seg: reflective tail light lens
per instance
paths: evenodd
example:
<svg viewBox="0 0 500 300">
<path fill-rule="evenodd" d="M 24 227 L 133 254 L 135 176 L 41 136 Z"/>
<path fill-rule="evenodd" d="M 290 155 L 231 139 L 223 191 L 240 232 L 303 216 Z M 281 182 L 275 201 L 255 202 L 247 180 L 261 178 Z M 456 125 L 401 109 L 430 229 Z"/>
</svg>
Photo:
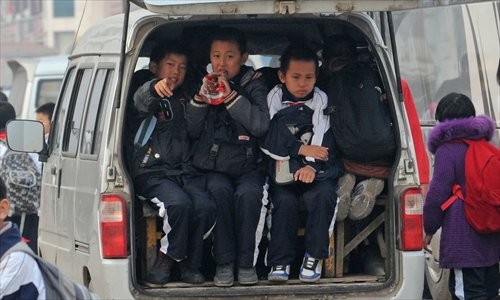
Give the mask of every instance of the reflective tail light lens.
<svg viewBox="0 0 500 300">
<path fill-rule="evenodd" d="M 114 194 L 102 194 L 99 210 L 99 217 L 101 230 L 100 237 L 102 248 L 103 258 L 111 259 L 114 258 L 123 258 L 128 256 L 127 245 L 127 233 L 126 210 L 125 202 L 122 196 Z"/>
<path fill-rule="evenodd" d="M 420 190 L 415 188 L 416 189 L 409 189 L 403 192 L 401 199 L 402 215 L 402 226 L 401 233 L 402 249 L 405 251 L 417 251 L 422 249 L 423 229 L 423 221 L 422 217 L 423 211 L 423 197 Z"/>
</svg>

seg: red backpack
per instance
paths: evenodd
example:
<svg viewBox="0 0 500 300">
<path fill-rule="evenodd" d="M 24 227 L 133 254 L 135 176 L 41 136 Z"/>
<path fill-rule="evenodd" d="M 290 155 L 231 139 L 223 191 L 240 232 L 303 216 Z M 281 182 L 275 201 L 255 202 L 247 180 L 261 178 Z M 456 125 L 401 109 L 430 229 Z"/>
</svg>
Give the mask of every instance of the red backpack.
<svg viewBox="0 0 500 300">
<path fill-rule="evenodd" d="M 459 198 L 464 200 L 465 206 L 465 215 L 468 222 L 478 233 L 495 233 L 500 232 L 500 150 L 485 140 L 469 140 L 465 139 L 461 141 L 467 144 L 468 148 L 465 157 L 465 182 L 467 194 L 464 199 L 460 185 L 455 184 L 453 188 L 453 195 L 440 207 L 444 212 L 455 200 Z"/>
</svg>

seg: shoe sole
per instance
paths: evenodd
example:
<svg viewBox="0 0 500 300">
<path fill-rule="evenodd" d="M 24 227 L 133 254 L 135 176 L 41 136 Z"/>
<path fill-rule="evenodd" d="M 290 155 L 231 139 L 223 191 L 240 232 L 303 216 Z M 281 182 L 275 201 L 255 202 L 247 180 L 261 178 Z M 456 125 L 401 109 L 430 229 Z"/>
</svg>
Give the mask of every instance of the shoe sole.
<svg viewBox="0 0 500 300">
<path fill-rule="evenodd" d="M 257 283 L 258 283 L 258 278 L 257 280 L 251 281 L 239 281 L 238 280 L 239 284 L 244 285 L 253 285 Z"/>
<path fill-rule="evenodd" d="M 276 276 L 268 276 L 268 281 L 275 282 L 284 282 L 288 281 L 288 277 Z"/>
<path fill-rule="evenodd" d="M 299 280 L 302 282 L 309 283 L 313 283 L 318 282 L 321 278 L 321 276 L 320 276 L 316 278 L 303 278 L 299 276 Z"/>
<path fill-rule="evenodd" d="M 145 282 L 145 284 L 144 282 L 145 286 L 152 288 L 157 288 L 164 287 L 168 282 L 160 284 L 161 283 L 156 284 L 156 283 Z"/>
<path fill-rule="evenodd" d="M 338 182 L 338 186 L 337 193 L 338 197 L 337 210 L 336 221 L 342 221 L 346 219 L 348 215 L 351 202 L 351 193 L 354 187 L 355 183 L 355 176 L 351 174 L 346 174 L 340 178 Z"/>
<path fill-rule="evenodd" d="M 367 217 L 372 211 L 375 203 L 375 199 L 382 191 L 384 187 L 384 181 L 379 179 L 369 179 L 363 191 L 361 194 L 354 196 L 352 200 L 349 212 L 349 218 L 354 221 L 363 219 Z"/>
<path fill-rule="evenodd" d="M 227 282 L 229 283 L 222 282 L 218 282 L 214 281 L 214 285 L 218 287 L 230 287 L 234 285 L 234 282 Z"/>
</svg>

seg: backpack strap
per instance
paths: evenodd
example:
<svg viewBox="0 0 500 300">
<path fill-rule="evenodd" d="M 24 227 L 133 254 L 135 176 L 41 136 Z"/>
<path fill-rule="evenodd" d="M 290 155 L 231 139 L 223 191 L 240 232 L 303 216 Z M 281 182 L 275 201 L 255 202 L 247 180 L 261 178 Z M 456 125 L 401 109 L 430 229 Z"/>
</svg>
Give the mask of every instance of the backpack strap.
<svg viewBox="0 0 500 300">
<path fill-rule="evenodd" d="M 134 147 L 136 148 L 140 148 L 144 146 L 147 142 L 151 136 L 157 122 L 157 118 L 153 115 L 150 115 L 150 116 L 146 118 L 142 121 L 134 139 Z"/>
<path fill-rule="evenodd" d="M 21 241 L 19 241 L 11 247 L 1 256 L 0 261 L 2 260 L 10 254 L 18 251 L 23 252 L 30 255 L 30 256 L 34 257 L 35 255 L 31 249 L 25 242 Z"/>
<path fill-rule="evenodd" d="M 452 196 L 445 201 L 441 206 L 441 210 L 444 211 L 448 209 L 448 207 L 452 205 L 457 199 L 461 199 L 463 200 L 464 198 L 461 187 L 459 184 L 454 184 L 452 190 Z"/>
</svg>

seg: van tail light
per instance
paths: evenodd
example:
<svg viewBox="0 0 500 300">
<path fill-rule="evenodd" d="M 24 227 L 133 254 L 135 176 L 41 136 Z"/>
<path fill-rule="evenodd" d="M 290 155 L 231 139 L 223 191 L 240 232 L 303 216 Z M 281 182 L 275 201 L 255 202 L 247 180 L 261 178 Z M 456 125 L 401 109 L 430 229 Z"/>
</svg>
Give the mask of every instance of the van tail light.
<svg viewBox="0 0 500 300">
<path fill-rule="evenodd" d="M 402 226 L 401 233 L 402 249 L 405 251 L 417 251 L 422 249 L 423 231 L 423 220 L 422 216 L 423 210 L 423 197 L 420 190 L 421 189 L 414 188 L 406 190 L 402 194 L 401 200 L 402 214 Z"/>
<path fill-rule="evenodd" d="M 125 200 L 122 196 L 115 194 L 102 194 L 99 210 L 100 231 L 100 242 L 101 240 L 103 258 L 111 259 L 114 258 L 123 258 L 128 256 L 127 245 L 127 233 L 126 210 Z"/>
</svg>

